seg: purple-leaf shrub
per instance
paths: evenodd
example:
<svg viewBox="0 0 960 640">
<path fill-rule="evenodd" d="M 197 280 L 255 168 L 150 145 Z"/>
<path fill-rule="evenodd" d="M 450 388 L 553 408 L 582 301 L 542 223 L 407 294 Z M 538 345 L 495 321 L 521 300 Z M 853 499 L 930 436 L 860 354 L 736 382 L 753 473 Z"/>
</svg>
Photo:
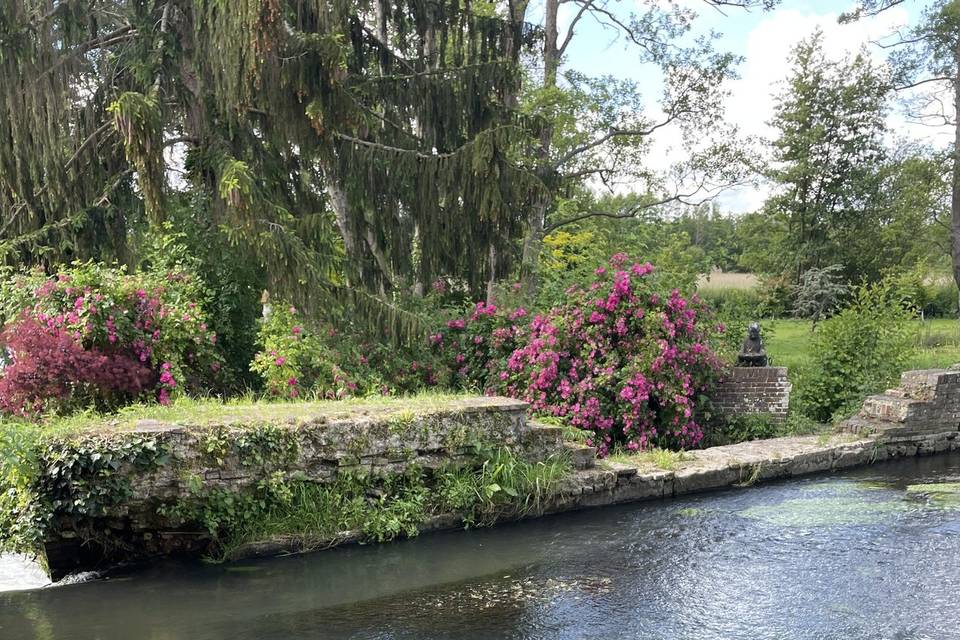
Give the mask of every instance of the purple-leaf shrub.
<svg viewBox="0 0 960 640">
<path fill-rule="evenodd" d="M 40 375 L 59 388 L 58 401 L 45 408 L 42 395 L 31 413 L 66 405 L 67 395 L 77 395 L 75 406 L 85 400 L 94 404 L 115 404 L 118 398 L 149 392 L 162 404 L 183 391 L 204 391 L 215 385 L 221 363 L 215 332 L 209 330 L 201 302 L 205 296 L 201 281 L 187 270 L 142 271 L 128 275 L 124 269 L 95 263 L 76 264 L 51 276 L 37 270 L 14 276 L 0 286 L 0 302 L 7 321 L 4 344 L 12 361 L 0 374 L 5 385 L 0 389 L 0 405 L 14 407 L 32 392 L 17 389 L 28 382 L 16 372 L 29 369 L 31 362 L 44 364 Z M 69 362 L 57 367 L 52 352 L 43 346 L 56 343 L 64 358 L 76 364 L 100 362 L 111 371 L 132 376 L 129 385 L 99 380 L 94 372 L 78 372 Z M 22 331 L 31 334 L 31 342 L 14 340 Z M 82 358 L 78 350 L 88 353 Z"/>
<path fill-rule="evenodd" d="M 132 356 L 119 352 L 105 352 L 95 348 L 86 348 L 75 334 L 64 329 L 45 325 L 25 313 L 19 321 L 8 326 L 0 335 L 0 341 L 5 347 L 9 362 L 0 378 L 0 411 L 27 417 L 52 409 L 67 410 L 91 401 L 109 404 L 118 404 L 136 397 L 155 382 L 156 377 L 149 367 Z"/>
<path fill-rule="evenodd" d="M 593 432 L 592 444 L 605 456 L 615 443 L 636 451 L 651 447 L 683 448 L 696 447 L 704 437 L 702 423 L 705 392 L 719 375 L 722 366 L 708 342 L 718 328 L 697 296 L 687 299 L 675 290 L 665 294 L 657 291 L 650 278 L 652 264 L 630 263 L 623 253 L 611 258 L 610 269 L 599 268 L 589 286 L 568 290 L 569 303 L 530 318 L 522 308 L 507 311 L 480 302 L 469 316 L 448 322 L 446 329 L 431 338 L 459 377 L 460 384 L 529 401 L 532 411 L 566 418 L 573 425 Z"/>
</svg>

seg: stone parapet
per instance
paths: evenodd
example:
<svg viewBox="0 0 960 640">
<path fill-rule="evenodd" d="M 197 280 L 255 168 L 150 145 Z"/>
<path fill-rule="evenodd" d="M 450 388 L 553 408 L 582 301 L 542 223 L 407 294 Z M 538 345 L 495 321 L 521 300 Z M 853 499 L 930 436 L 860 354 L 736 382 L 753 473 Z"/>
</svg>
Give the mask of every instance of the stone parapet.
<svg viewBox="0 0 960 640">
<path fill-rule="evenodd" d="M 846 432 L 883 437 L 907 437 L 927 434 L 956 433 L 960 427 L 960 370 L 935 369 L 903 372 L 900 387 L 867 398 L 858 414 L 840 425 L 839 429 Z"/>
<path fill-rule="evenodd" d="M 442 468 L 483 464 L 482 455 L 496 449 L 509 448 L 527 459 L 541 460 L 566 453 L 560 428 L 534 428 L 526 420 L 527 404 L 507 398 L 478 397 L 446 400 L 360 403 L 245 406 L 234 412 L 228 406 L 214 419 L 166 421 L 142 420 L 126 426 L 103 425 L 50 440 L 39 461 L 42 481 L 34 488 L 36 501 L 56 505 L 55 524 L 48 529 L 40 553 L 55 580 L 69 572 L 111 562 L 167 555 L 202 553 L 210 541 L 207 532 L 184 529 L 182 520 L 170 509 L 184 498 L 215 493 L 232 494 L 255 491 L 264 484 L 298 480 L 331 485 L 342 477 L 398 477 L 415 468 L 420 473 Z M 70 478 L 55 470 L 66 460 L 82 460 L 69 469 Z"/>
</svg>

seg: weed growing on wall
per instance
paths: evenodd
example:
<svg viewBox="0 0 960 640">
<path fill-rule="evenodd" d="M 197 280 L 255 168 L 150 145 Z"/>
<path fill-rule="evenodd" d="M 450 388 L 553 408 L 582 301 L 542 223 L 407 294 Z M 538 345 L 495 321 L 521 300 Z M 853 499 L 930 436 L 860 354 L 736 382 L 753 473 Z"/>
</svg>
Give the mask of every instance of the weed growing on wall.
<svg viewBox="0 0 960 640">
<path fill-rule="evenodd" d="M 569 461 L 561 457 L 542 462 L 530 463 L 508 449 L 485 449 L 481 448 L 477 463 L 431 471 L 410 466 L 404 473 L 388 475 L 341 473 L 334 482 L 327 484 L 314 482 L 296 474 L 286 477 L 278 470 L 245 491 L 233 491 L 223 488 L 205 489 L 199 478 L 187 483 L 190 494 L 161 508 L 161 514 L 185 525 L 192 523 L 202 526 L 212 538 L 211 556 L 224 560 L 243 544 L 279 537 L 299 540 L 303 548 L 317 548 L 334 544 L 349 536 L 379 542 L 418 535 L 420 524 L 434 514 L 456 514 L 469 526 L 489 525 L 501 518 L 536 512 L 541 509 L 546 498 L 571 471 Z"/>
</svg>

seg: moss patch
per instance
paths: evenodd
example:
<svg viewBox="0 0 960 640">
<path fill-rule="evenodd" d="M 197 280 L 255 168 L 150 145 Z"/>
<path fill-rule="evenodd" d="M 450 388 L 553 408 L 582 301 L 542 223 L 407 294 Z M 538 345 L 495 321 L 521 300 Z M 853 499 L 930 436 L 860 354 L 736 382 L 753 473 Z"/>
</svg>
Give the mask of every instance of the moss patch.
<svg viewBox="0 0 960 640">
<path fill-rule="evenodd" d="M 906 489 L 908 494 L 926 496 L 930 505 L 948 509 L 960 509 L 960 482 L 949 482 L 945 483 L 930 483 L 909 485 Z"/>
</svg>

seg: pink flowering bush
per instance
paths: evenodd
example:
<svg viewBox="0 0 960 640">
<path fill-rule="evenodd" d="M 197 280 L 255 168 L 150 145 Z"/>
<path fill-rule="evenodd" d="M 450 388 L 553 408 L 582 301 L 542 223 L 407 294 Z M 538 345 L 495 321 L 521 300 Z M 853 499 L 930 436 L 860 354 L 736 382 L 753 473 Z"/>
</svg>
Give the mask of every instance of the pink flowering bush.
<svg viewBox="0 0 960 640">
<path fill-rule="evenodd" d="M 148 393 L 163 404 L 184 391 L 205 390 L 215 383 L 220 367 L 216 335 L 208 329 L 202 305 L 203 287 L 193 274 L 180 269 L 128 274 L 124 269 L 93 263 L 75 264 L 50 277 L 38 270 L 15 275 L 0 286 L 0 304 L 6 321 L 3 341 L 8 361 L 0 376 L 0 406 L 9 413 L 32 414 L 77 405 L 115 406 L 121 399 L 130 400 Z M 100 378 L 99 368 L 114 372 L 112 381 Z M 36 369 L 32 379 L 23 372 Z M 43 389 L 59 389 L 48 395 Z M 30 339 L 15 339 L 23 333 Z M 55 362 L 58 352 L 63 362 Z"/>
<path fill-rule="evenodd" d="M 605 456 L 615 444 L 634 450 L 652 447 L 683 448 L 696 447 L 704 437 L 703 424 L 707 414 L 704 394 L 721 371 L 721 364 L 710 345 L 710 339 L 719 330 L 696 295 L 688 300 L 677 291 L 657 292 L 651 280 L 652 264 L 630 263 L 624 254 L 613 256 L 609 268 L 597 269 L 593 283 L 568 290 L 568 303 L 532 318 L 521 309 L 507 311 L 481 303 L 466 317 L 452 321 L 432 339 L 458 377 L 461 386 L 474 386 L 490 393 L 501 393 L 529 401 L 534 412 L 566 418 L 574 426 L 593 432 L 592 443 Z"/>
<path fill-rule="evenodd" d="M 268 395 L 275 397 L 338 399 L 369 395 L 388 395 L 410 392 L 444 383 L 437 374 L 429 353 L 410 353 L 386 344 L 366 342 L 341 333 L 332 328 L 307 322 L 295 307 L 283 303 L 271 307 L 267 315 L 261 322 L 259 337 L 260 348 L 250 368 L 261 377 Z"/>
</svg>

